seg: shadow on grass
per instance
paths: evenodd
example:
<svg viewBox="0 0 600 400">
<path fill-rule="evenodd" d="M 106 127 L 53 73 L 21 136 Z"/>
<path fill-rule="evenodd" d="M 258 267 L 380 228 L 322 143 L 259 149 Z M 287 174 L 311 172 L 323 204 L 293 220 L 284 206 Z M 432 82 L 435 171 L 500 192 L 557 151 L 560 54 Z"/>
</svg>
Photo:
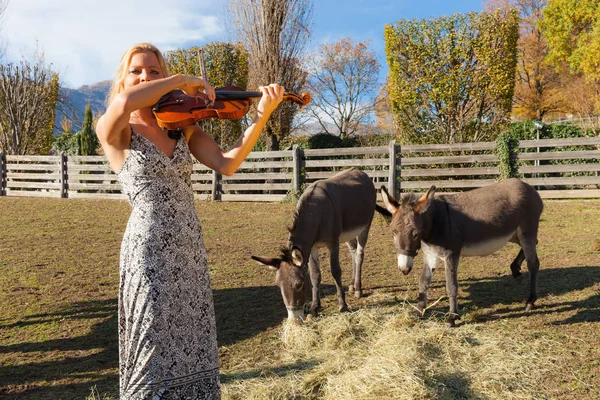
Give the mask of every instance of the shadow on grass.
<svg viewBox="0 0 600 400">
<path fill-rule="evenodd" d="M 525 301 L 529 291 L 529 273 L 524 273 L 522 281 L 518 282 L 509 275 L 498 277 L 462 280 L 458 283 L 464 291 L 469 293 L 468 297 L 464 303 L 481 309 L 496 307 L 494 312 L 488 316 L 484 317 L 484 320 L 519 317 L 528 314 L 537 315 L 566 312 L 575 314 L 562 321 L 554 322 L 554 324 L 565 324 L 585 322 L 600 322 L 600 295 L 590 290 L 590 296 L 580 300 L 566 300 L 557 298 L 563 295 L 588 289 L 600 282 L 600 266 L 574 266 L 569 268 L 540 269 L 538 277 L 538 299 L 542 299 L 547 296 L 552 296 L 552 302 L 546 302 L 543 306 L 539 306 L 528 313 L 524 312 Z M 511 305 L 522 302 L 523 310 L 515 311 L 514 307 L 497 307 L 499 305 Z"/>
<path fill-rule="evenodd" d="M 220 346 L 227 346 L 251 337 L 267 329 L 280 325 L 287 316 L 287 312 L 283 303 L 279 288 L 274 286 L 267 286 L 263 287 L 255 287 L 223 289 L 213 291 L 217 324 L 218 341 Z"/>
<path fill-rule="evenodd" d="M 481 322 L 509 318 L 516 318 L 528 315 L 538 315 L 564 313 L 571 315 L 561 321 L 551 322 L 555 325 L 588 322 L 600 322 L 600 293 L 591 288 L 600 281 L 600 266 L 575 266 L 566 268 L 541 269 L 538 278 L 538 301 L 535 308 L 529 312 L 525 312 L 525 302 L 529 292 L 529 273 L 525 271 L 520 281 L 514 279 L 508 271 L 508 275 L 461 279 L 459 269 L 459 288 L 464 294 L 458 298 L 459 309 L 463 315 L 466 308 L 479 310 L 477 320 Z M 443 289 L 444 283 L 438 285 L 444 292 L 443 298 L 437 304 L 435 298 L 429 298 L 425 319 L 435 316 L 445 316 L 448 312 L 448 299 Z M 589 290 L 589 297 L 571 300 L 560 297 L 568 294 Z M 383 300 L 375 304 L 384 305 L 398 304 L 397 300 Z M 416 307 L 417 291 L 409 297 L 409 302 Z M 380 286 L 375 288 L 389 291 L 389 287 Z"/>
<path fill-rule="evenodd" d="M 118 369 L 118 349 L 117 299 L 78 303 L 72 303 L 54 312 L 27 316 L 14 323 L 0 325 L 3 329 L 16 329 L 37 324 L 58 323 L 62 320 L 93 319 L 102 319 L 100 323 L 92 326 L 87 335 L 34 342 L 24 342 L 12 345 L 0 346 L 0 354 L 15 354 L 14 359 L 18 359 L 18 353 L 40 353 L 40 357 L 43 361 L 0 366 L 0 398 L 5 399 L 51 399 L 72 398 L 85 399 L 90 393 L 91 387 L 95 385 L 100 392 L 117 396 L 118 384 L 118 375 L 105 373 L 111 369 Z M 256 335 L 270 328 L 280 325 L 287 315 L 278 287 L 273 286 L 215 290 L 213 294 L 215 302 L 219 345 L 230 345 L 239 341 Z M 88 352 L 84 357 L 63 357 L 60 352 Z M 37 386 L 37 382 L 46 382 L 53 386 Z M 82 378 L 86 379 L 85 383 L 77 383 Z M 61 383 L 67 381 L 74 383 Z"/>
<path fill-rule="evenodd" d="M 225 384 L 236 381 L 259 378 L 263 378 L 266 376 L 273 376 L 282 377 L 295 374 L 307 370 L 309 370 L 316 367 L 319 363 L 315 361 L 306 361 L 273 368 L 248 371 L 231 373 L 232 374 L 221 374 L 221 383 Z"/>
<path fill-rule="evenodd" d="M 464 376 L 456 373 L 450 373 L 448 374 L 437 374 L 426 380 L 425 384 L 428 386 L 433 394 L 435 399 L 444 400 L 466 399 L 475 400 L 483 399 L 483 397 L 475 393 L 471 388 L 471 381 Z"/>
<path fill-rule="evenodd" d="M 36 342 L 24 342 L 12 345 L 0 346 L 0 353 L 4 354 L 15 353 L 18 359 L 18 353 L 39 353 L 39 358 L 46 360 L 35 362 L 21 363 L 17 365 L 4 365 L 0 367 L 0 398 L 5 399 L 85 399 L 90 393 L 91 386 L 96 385 L 100 392 L 116 394 L 118 382 L 117 374 L 107 374 L 106 371 L 118 367 L 117 318 L 117 299 L 103 301 L 82 302 L 69 304 L 67 308 L 45 314 L 27 316 L 17 323 L 3 326 L 5 328 L 15 328 L 34 324 L 55 323 L 62 320 L 91 319 L 103 319 L 99 323 L 93 326 L 88 335 Z M 80 357 L 60 356 L 60 352 L 76 352 L 85 351 L 86 355 Z M 48 386 L 32 386 L 39 382 L 46 382 Z M 87 380 L 83 383 L 78 383 L 82 378 Z M 62 380 L 61 384 L 55 383 Z"/>
</svg>

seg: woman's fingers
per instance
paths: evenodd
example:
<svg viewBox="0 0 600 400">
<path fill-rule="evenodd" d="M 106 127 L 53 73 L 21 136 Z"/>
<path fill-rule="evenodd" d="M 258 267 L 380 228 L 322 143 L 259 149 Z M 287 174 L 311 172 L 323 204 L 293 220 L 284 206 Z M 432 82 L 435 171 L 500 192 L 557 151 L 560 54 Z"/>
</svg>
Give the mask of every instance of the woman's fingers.
<svg viewBox="0 0 600 400">
<path fill-rule="evenodd" d="M 278 100 L 283 99 L 284 87 L 278 84 L 271 84 L 267 86 L 261 86 L 260 88 L 263 94 L 268 96 L 273 99 Z"/>
<path fill-rule="evenodd" d="M 204 90 L 205 93 L 211 102 L 214 102 L 216 98 L 216 96 L 215 89 L 209 84 L 205 81 Z"/>
<path fill-rule="evenodd" d="M 215 89 L 202 78 L 191 76 L 185 76 L 185 80 L 182 89 L 185 93 L 191 96 L 196 96 L 203 91 L 207 96 L 211 102 L 215 101 L 216 97 Z"/>
<path fill-rule="evenodd" d="M 269 84 L 271 85 L 258 87 L 262 94 L 262 96 L 258 106 L 258 110 L 260 114 L 266 115 L 270 115 L 275 108 L 279 105 L 283 98 L 284 88 L 278 84 Z"/>
</svg>

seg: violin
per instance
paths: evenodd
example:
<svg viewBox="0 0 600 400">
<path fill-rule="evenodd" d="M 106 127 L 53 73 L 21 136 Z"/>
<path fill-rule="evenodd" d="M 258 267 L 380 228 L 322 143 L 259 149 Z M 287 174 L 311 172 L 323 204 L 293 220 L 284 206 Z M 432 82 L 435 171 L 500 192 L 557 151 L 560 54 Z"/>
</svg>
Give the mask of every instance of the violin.
<svg viewBox="0 0 600 400">
<path fill-rule="evenodd" d="M 179 90 L 173 90 L 162 97 L 152 108 L 158 124 L 162 128 L 166 130 L 178 130 L 196 123 L 201 120 L 210 118 L 227 119 L 239 119 L 247 114 L 253 98 L 258 98 L 262 97 L 262 92 L 248 91 L 236 86 L 230 86 L 215 89 L 215 102 L 210 101 L 207 95 L 201 93 L 196 96 L 190 96 Z M 284 92 L 283 99 L 297 103 L 303 108 L 311 101 L 311 96 L 307 93 L 297 94 L 290 92 Z"/>
</svg>

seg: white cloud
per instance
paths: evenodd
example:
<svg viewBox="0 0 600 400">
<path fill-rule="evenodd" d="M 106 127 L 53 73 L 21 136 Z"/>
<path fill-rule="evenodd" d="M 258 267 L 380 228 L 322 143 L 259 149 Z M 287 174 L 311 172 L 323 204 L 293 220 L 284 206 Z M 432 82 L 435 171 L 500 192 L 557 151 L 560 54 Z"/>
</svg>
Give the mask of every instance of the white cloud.
<svg viewBox="0 0 600 400">
<path fill-rule="evenodd" d="M 164 51 L 195 44 L 200 45 L 215 40 L 225 40 L 220 1 L 201 0 L 11 0 L 5 14 L 5 23 L 0 34 L 7 42 L 7 61 L 17 61 L 22 55 L 31 58 L 37 46 L 44 52 L 45 60 L 53 65 L 53 69 L 59 72 L 66 86 L 75 87 L 112 78 L 122 54 L 132 45 L 139 42 L 151 42 Z"/>
</svg>

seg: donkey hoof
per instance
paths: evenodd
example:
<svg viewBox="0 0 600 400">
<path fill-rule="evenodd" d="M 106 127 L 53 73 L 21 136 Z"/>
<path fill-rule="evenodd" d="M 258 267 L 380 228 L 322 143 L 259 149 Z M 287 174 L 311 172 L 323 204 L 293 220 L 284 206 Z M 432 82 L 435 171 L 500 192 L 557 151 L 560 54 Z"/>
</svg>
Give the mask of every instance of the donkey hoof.
<svg viewBox="0 0 600 400">
<path fill-rule="evenodd" d="M 354 285 L 349 285 L 348 287 L 348 291 L 349 293 L 354 292 L 355 288 L 354 289 Z"/>
<path fill-rule="evenodd" d="M 340 307 L 339 312 L 349 312 L 349 309 L 347 305 L 343 305 L 345 306 Z"/>
<path fill-rule="evenodd" d="M 528 312 L 532 311 L 533 307 L 534 309 L 534 304 L 532 303 L 526 303 L 526 306 L 525 311 Z"/>
<path fill-rule="evenodd" d="M 456 320 L 460 319 L 460 316 L 456 314 L 451 314 L 448 318 L 446 323 L 448 327 L 452 328 L 456 327 Z"/>
<path fill-rule="evenodd" d="M 354 292 L 354 297 L 358 299 L 362 297 L 362 290 L 358 290 Z"/>
</svg>

